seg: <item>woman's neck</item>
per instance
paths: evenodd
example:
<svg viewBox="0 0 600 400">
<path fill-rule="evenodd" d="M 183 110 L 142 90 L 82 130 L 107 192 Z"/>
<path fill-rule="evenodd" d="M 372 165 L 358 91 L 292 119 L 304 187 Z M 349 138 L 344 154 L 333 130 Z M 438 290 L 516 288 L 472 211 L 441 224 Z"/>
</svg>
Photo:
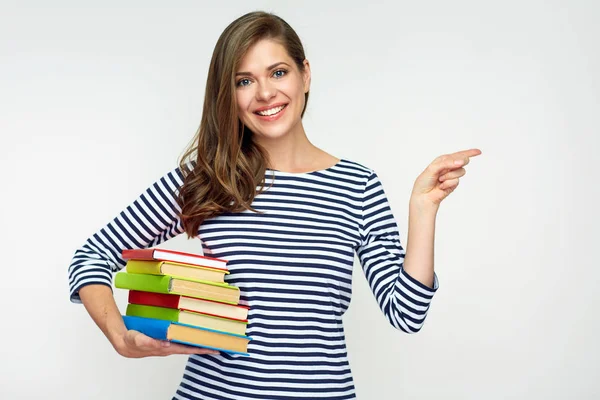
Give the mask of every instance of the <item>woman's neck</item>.
<svg viewBox="0 0 600 400">
<path fill-rule="evenodd" d="M 319 164 L 324 152 L 312 144 L 308 138 L 303 128 L 301 122 L 298 127 L 282 137 L 275 139 L 271 139 L 257 136 L 256 140 L 268 153 L 270 163 L 268 167 L 282 171 L 295 172 L 301 172 L 309 169 Z"/>
</svg>

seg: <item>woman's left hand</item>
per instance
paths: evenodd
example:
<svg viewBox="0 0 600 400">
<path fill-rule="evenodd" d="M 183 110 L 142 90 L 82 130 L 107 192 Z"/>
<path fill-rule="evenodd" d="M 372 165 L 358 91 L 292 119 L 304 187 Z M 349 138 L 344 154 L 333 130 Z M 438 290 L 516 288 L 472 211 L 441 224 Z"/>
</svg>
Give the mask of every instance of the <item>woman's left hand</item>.
<svg viewBox="0 0 600 400">
<path fill-rule="evenodd" d="M 416 202 L 420 205 L 424 205 L 431 206 L 437 209 L 442 201 L 451 193 L 455 190 L 459 183 L 459 178 L 465 175 L 466 172 L 464 168 L 469 162 L 470 158 L 481 154 L 480 149 L 470 149 L 437 157 L 419 176 L 415 182 L 411 196 L 411 202 Z"/>
</svg>

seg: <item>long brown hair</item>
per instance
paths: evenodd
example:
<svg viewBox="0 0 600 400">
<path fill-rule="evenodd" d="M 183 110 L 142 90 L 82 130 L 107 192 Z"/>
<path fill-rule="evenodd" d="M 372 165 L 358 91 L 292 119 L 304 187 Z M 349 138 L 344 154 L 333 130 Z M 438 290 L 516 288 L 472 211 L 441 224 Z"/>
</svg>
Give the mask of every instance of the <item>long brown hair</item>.
<svg viewBox="0 0 600 400">
<path fill-rule="evenodd" d="M 264 149 L 252 140 L 253 133 L 239 120 L 235 95 L 235 74 L 241 60 L 252 45 L 263 39 L 272 39 L 283 45 L 301 72 L 304 68 L 305 52 L 299 37 L 286 21 L 271 13 L 258 11 L 246 14 L 233 21 L 223 32 L 215 45 L 207 78 L 203 110 L 200 126 L 191 143 L 179 161 L 179 166 L 185 180 L 177 195 L 177 204 L 181 207 L 180 219 L 188 238 L 196 236 L 200 225 L 204 220 L 225 212 L 236 212 L 247 210 L 258 212 L 250 206 L 255 196 L 264 190 L 266 169 L 269 165 L 268 155 Z M 302 118 L 309 98 L 306 92 L 304 109 L 301 114 Z"/>
</svg>

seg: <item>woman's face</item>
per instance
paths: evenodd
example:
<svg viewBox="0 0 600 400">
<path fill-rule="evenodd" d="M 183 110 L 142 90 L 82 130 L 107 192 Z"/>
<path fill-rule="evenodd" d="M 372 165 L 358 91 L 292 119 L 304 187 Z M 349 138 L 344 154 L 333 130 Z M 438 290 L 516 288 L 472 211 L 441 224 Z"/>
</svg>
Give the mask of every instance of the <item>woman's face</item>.
<svg viewBox="0 0 600 400">
<path fill-rule="evenodd" d="M 236 73 L 235 84 L 239 118 L 257 137 L 254 139 L 263 140 L 276 139 L 284 136 L 301 126 L 301 115 L 305 102 L 305 93 L 309 91 L 310 81 L 310 71 L 308 61 L 304 60 L 304 71 L 300 71 L 283 46 L 274 40 L 264 39 L 252 46 L 244 56 Z"/>
</svg>

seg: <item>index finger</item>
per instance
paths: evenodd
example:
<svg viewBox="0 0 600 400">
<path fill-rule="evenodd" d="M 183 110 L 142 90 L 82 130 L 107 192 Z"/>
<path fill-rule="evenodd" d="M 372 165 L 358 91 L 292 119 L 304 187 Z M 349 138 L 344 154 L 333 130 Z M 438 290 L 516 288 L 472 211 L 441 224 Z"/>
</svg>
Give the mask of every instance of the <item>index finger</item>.
<svg viewBox="0 0 600 400">
<path fill-rule="evenodd" d="M 481 150 L 476 148 L 472 148 L 474 149 L 470 149 L 457 152 L 453 154 L 453 155 L 461 157 L 473 157 L 482 154 Z"/>
</svg>

